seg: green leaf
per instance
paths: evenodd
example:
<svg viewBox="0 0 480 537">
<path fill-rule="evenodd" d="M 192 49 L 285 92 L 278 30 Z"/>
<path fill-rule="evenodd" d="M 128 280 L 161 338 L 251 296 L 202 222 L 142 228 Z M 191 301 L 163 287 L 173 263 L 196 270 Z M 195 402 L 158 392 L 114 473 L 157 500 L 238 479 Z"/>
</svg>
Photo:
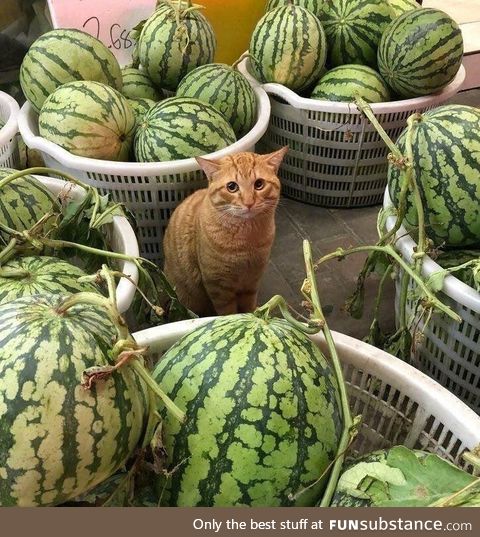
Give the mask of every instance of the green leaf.
<svg viewBox="0 0 480 537">
<path fill-rule="evenodd" d="M 386 463 L 391 469 L 398 470 L 403 474 L 404 482 L 388 483 L 388 489 L 379 487 L 374 488 L 370 487 L 374 506 L 397 507 L 415 507 L 428 506 L 463 489 L 477 480 L 474 476 L 467 473 L 445 460 L 434 454 L 429 454 L 422 458 L 417 457 L 414 452 L 403 446 L 398 446 L 391 449 L 388 453 Z M 376 479 L 383 483 L 387 482 L 383 479 Z"/>
<path fill-rule="evenodd" d="M 431 274 L 429 278 L 425 282 L 427 286 L 432 292 L 436 293 L 442 290 L 444 285 L 445 278 L 449 275 L 449 270 L 440 270 Z"/>
<path fill-rule="evenodd" d="M 408 328 L 403 328 L 396 332 L 386 340 L 382 348 L 387 352 L 405 361 L 409 360 L 411 355 L 412 345 L 413 342 L 411 333 Z"/>
<path fill-rule="evenodd" d="M 361 462 L 352 466 L 343 473 L 339 479 L 337 486 L 337 492 L 341 492 L 346 493 L 356 498 L 367 499 L 371 499 L 372 495 L 370 489 L 375 480 L 385 485 L 393 484 L 400 485 L 405 485 L 406 481 L 401 471 L 395 468 L 391 468 L 386 464 L 386 460 L 375 462 Z"/>
</svg>

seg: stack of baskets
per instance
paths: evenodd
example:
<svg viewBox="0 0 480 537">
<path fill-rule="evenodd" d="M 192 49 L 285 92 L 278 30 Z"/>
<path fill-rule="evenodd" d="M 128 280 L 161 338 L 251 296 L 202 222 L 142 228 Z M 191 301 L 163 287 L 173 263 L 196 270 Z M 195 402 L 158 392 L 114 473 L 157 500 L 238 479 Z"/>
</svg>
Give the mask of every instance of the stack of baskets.
<svg viewBox="0 0 480 537">
<path fill-rule="evenodd" d="M 310 204 L 333 208 L 352 208 L 381 204 L 386 185 L 388 165 L 387 158 L 389 151 L 375 129 L 354 104 L 316 100 L 301 97 L 281 84 L 270 83 L 262 85 L 271 100 L 271 120 L 267 131 L 259 146 L 260 152 L 271 152 L 288 145 L 290 150 L 283 163 L 279 174 L 282 182 L 282 191 L 287 197 Z M 429 96 L 371 105 L 373 112 L 389 136 L 395 141 L 404 128 L 408 117 L 416 112 L 423 112 L 440 105 L 455 95 L 460 89 L 465 79 L 465 70 L 462 65 L 453 81 L 439 93 Z M 240 66 L 242 71 L 250 80 L 254 80 L 249 71 L 249 60 Z"/>
<path fill-rule="evenodd" d="M 463 319 L 460 324 L 443 315 L 434 315 L 426 327 L 421 321 L 416 328 L 423 333 L 422 339 L 416 344 L 411 356 L 410 363 L 433 378 L 457 396 L 480 415 L 480 293 L 468 286 L 452 275 L 445 277 L 442 291 L 439 296 L 440 300 L 451 307 Z M 396 247 L 407 262 L 411 262 L 417 245 L 402 226 L 397 233 Z M 432 258 L 426 257 L 423 262 L 423 276 L 428 277 L 442 269 Z M 387 219 L 387 229 L 392 229 L 396 218 L 392 216 Z M 399 306 L 400 287 L 397 280 L 396 304 L 397 314 Z M 387 190 L 385 194 L 384 207 L 391 207 L 391 201 Z M 411 300 L 406 303 L 410 313 L 414 312 L 415 305 Z"/>
<path fill-rule="evenodd" d="M 0 167 L 14 168 L 18 168 L 20 164 L 18 125 L 18 121 L 19 107 L 16 101 L 6 93 L 0 91 Z"/>
<path fill-rule="evenodd" d="M 84 182 L 97 188 L 103 193 L 108 193 L 114 201 L 123 203 L 134 215 L 138 226 L 137 231 L 141 256 L 158 263 L 162 261 L 162 250 L 163 234 L 173 210 L 187 197 L 196 190 L 206 186 L 204 175 L 194 158 L 169 162 L 147 163 L 114 162 L 81 157 L 73 155 L 57 145 L 39 136 L 38 131 L 38 117 L 30 104 L 26 103 L 21 109 L 19 117 L 19 129 L 27 146 L 40 152 L 47 166 L 70 174 Z M 242 151 L 253 151 L 256 145 L 267 129 L 270 116 L 270 105 L 268 97 L 260 85 L 255 84 L 254 88 L 258 103 L 256 123 L 250 132 L 233 144 L 209 156 L 209 158 L 216 159 Z"/>
</svg>

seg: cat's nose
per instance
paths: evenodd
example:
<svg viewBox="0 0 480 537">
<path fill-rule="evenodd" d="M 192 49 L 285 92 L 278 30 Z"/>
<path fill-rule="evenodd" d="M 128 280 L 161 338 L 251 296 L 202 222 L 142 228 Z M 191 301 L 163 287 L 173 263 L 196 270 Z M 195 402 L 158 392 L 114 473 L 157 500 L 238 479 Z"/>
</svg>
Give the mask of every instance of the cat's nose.
<svg viewBox="0 0 480 537">
<path fill-rule="evenodd" d="M 248 203 L 244 203 L 245 207 L 249 210 L 254 206 L 254 201 Z"/>
</svg>

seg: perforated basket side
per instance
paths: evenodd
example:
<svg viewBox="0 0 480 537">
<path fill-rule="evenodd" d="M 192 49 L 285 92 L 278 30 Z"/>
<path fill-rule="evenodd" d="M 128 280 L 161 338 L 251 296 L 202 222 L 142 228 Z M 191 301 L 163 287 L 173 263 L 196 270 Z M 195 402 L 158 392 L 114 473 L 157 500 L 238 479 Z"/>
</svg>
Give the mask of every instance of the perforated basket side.
<svg viewBox="0 0 480 537">
<path fill-rule="evenodd" d="M 388 164 L 387 159 L 389 151 L 375 129 L 353 104 L 314 100 L 300 97 L 289 89 L 277 84 L 265 84 L 264 88 L 270 96 L 272 111 L 269 127 L 259 145 L 262 151 L 270 152 L 287 145 L 291 148 L 282 165 L 279 175 L 282 181 L 283 193 L 292 199 L 319 206 L 343 208 L 377 205 L 381 203 L 387 179 Z M 444 102 L 458 92 L 465 78 L 465 71 L 462 66 L 453 82 L 440 93 L 431 96 L 387 103 L 373 104 L 371 108 L 380 123 L 394 142 L 405 127 L 407 118 L 415 112 L 424 112 Z M 242 66 L 245 75 L 249 77 L 248 63 Z"/>
<path fill-rule="evenodd" d="M 0 129 L 0 167 L 15 168 L 19 168 L 20 164 L 18 124 L 17 119 L 19 111 L 19 106 L 13 98 L 3 92 L 0 92 L 0 120 L 3 125 Z"/>
<path fill-rule="evenodd" d="M 459 324 L 444 315 L 434 314 L 427 325 L 418 316 L 412 324 L 415 328 L 414 336 L 417 342 L 410 358 L 409 363 L 434 379 L 462 400 L 476 412 L 480 414 L 480 293 L 465 284 L 452 275 L 445 277 L 442 292 L 438 295 L 440 299 L 459 315 L 462 320 Z M 402 226 L 397 233 L 396 246 L 406 261 L 411 262 L 416 244 Z M 423 262 L 422 273 L 425 278 L 440 270 L 440 266 L 427 256 Z M 411 283 L 409 296 L 407 300 L 407 313 L 410 318 L 415 315 L 416 305 L 412 298 L 415 287 Z M 399 317 L 400 287 L 401 271 L 396 286 L 395 306 L 397 320 Z M 391 206 L 391 200 L 386 190 L 383 207 L 387 208 Z M 387 219 L 387 229 L 391 229 L 395 221 L 394 216 Z"/>
<path fill-rule="evenodd" d="M 443 315 L 434 314 L 427 325 L 417 315 L 413 324 L 416 328 L 415 335 L 417 342 L 410 358 L 409 363 L 434 379 L 473 409 L 476 413 L 480 415 L 480 314 L 454 300 L 444 293 L 439 293 L 439 298 L 461 317 L 462 321 L 458 323 Z M 399 319 L 400 287 L 400 281 L 396 281 L 396 287 L 395 304 L 396 318 Z M 410 318 L 415 316 L 416 305 L 411 299 L 407 299 L 407 314 Z M 413 295 L 415 289 L 414 285 L 410 285 L 410 291 Z M 399 273 L 400 279 L 403 273 Z"/>
<path fill-rule="evenodd" d="M 362 415 L 362 425 L 352 453 L 362 454 L 400 444 L 437 453 L 458 465 L 464 466 L 461 456 L 466 449 L 472 449 L 480 443 L 480 418 L 458 399 L 434 381 L 407 364 L 384 352 L 360 341 L 334 332 L 334 339 L 343 367 L 353 415 Z M 158 356 L 183 336 L 212 319 L 196 319 L 153 328 L 133 334 L 138 344 L 149 346 L 151 353 Z M 326 353 L 326 344 L 322 337 L 314 335 L 313 340 Z"/>
</svg>

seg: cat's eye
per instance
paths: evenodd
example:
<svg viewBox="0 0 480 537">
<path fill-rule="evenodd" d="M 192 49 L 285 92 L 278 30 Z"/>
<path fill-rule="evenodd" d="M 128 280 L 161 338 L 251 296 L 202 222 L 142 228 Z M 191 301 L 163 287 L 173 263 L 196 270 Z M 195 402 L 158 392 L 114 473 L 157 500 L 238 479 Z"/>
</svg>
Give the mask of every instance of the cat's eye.
<svg viewBox="0 0 480 537">
<path fill-rule="evenodd" d="M 239 189 L 239 187 L 237 183 L 235 182 L 228 182 L 226 186 L 227 190 L 231 193 L 234 193 L 238 191 Z"/>
<path fill-rule="evenodd" d="M 255 191 L 256 190 L 261 190 L 263 189 L 265 185 L 265 181 L 262 179 L 257 179 L 254 184 Z"/>
</svg>

